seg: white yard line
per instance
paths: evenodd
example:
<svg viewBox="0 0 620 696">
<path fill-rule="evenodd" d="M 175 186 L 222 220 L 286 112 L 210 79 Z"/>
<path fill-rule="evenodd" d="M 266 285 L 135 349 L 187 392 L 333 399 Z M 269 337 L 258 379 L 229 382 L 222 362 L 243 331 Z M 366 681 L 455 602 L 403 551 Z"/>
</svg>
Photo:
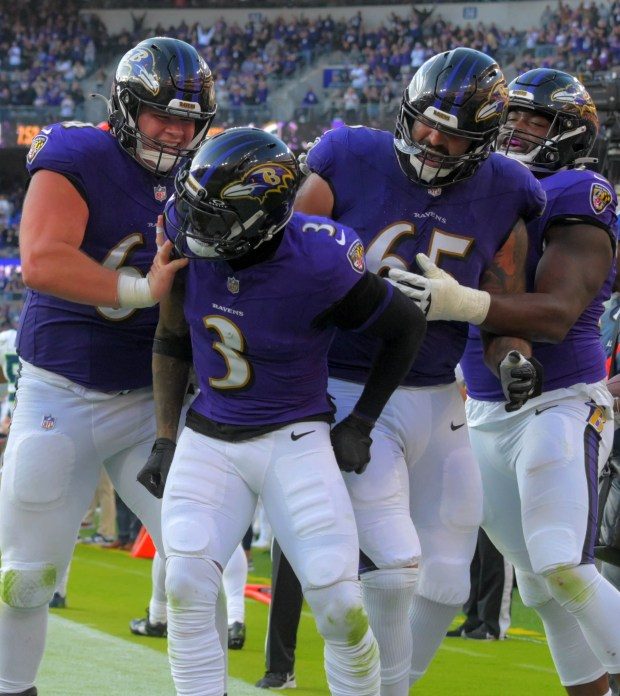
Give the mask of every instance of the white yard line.
<svg viewBox="0 0 620 696">
<path fill-rule="evenodd" d="M 50 615 L 46 653 L 37 683 L 40 693 L 49 696 L 82 696 L 86 694 L 93 696 L 173 696 L 174 692 L 167 656 L 161 652 L 150 649 L 55 615 Z M 255 688 L 237 679 L 229 678 L 228 696 L 265 696 L 265 690 Z"/>
</svg>

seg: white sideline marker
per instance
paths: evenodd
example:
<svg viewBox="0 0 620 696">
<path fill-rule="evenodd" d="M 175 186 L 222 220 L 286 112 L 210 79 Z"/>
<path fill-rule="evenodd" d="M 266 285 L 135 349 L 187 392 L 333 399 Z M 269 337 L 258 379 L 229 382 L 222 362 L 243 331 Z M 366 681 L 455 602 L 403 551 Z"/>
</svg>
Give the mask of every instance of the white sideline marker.
<svg viewBox="0 0 620 696">
<path fill-rule="evenodd" d="M 55 615 L 50 615 L 46 651 L 37 682 L 40 693 L 50 696 L 82 696 L 86 694 L 93 696 L 174 696 L 174 691 L 167 658 L 165 654 Z M 265 692 L 237 679 L 228 678 L 228 696 L 264 696 Z"/>
</svg>

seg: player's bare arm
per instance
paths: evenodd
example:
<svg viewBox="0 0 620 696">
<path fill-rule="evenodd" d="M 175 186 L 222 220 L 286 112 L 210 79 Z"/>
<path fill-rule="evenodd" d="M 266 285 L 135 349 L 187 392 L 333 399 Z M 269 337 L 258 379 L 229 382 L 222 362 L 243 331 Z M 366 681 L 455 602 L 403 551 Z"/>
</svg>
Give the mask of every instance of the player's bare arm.
<svg viewBox="0 0 620 696">
<path fill-rule="evenodd" d="M 523 220 L 518 219 L 506 241 L 498 251 L 481 279 L 480 289 L 493 294 L 508 294 L 525 292 L 526 285 L 525 270 L 525 265 L 528 247 L 528 238 L 526 225 Z"/>
<path fill-rule="evenodd" d="M 537 268 L 534 293 L 521 294 L 513 297 L 493 297 L 483 328 L 494 333 L 509 331 L 534 341 L 555 343 L 563 340 L 570 328 L 592 300 L 606 279 L 613 257 L 613 250 L 610 236 L 606 230 L 587 223 L 565 224 L 559 223 L 549 228 L 546 235 L 546 247 Z"/>
<path fill-rule="evenodd" d="M 493 294 L 512 294 L 525 292 L 526 284 L 525 267 L 528 245 L 527 229 L 523 220 L 519 219 L 513 228 L 507 240 L 497 253 L 483 275 L 479 288 Z M 531 344 L 526 340 L 510 336 L 497 336 L 481 331 L 484 348 L 485 363 L 493 373 L 499 376 L 498 367 L 507 354 L 512 350 L 516 350 L 526 357 L 531 356 Z"/>
<path fill-rule="evenodd" d="M 64 175 L 48 170 L 39 170 L 33 175 L 24 204 L 22 221 L 20 227 L 20 245 L 24 283 L 32 289 L 83 304 L 112 307 L 127 306 L 143 307 L 155 304 L 169 289 L 174 272 L 186 264 L 184 260 L 169 261 L 171 246 L 168 241 L 160 250 L 145 286 L 143 278 L 125 278 L 133 286 L 129 290 L 129 304 L 122 301 L 122 291 L 119 299 L 119 273 L 102 265 L 81 251 L 81 247 L 89 217 L 88 205 L 73 184 Z M 133 287 L 141 281 L 144 298 L 137 298 L 137 304 L 131 304 Z"/>
<path fill-rule="evenodd" d="M 298 191 L 295 202 L 295 211 L 302 212 L 311 215 L 318 215 L 329 217 L 332 215 L 334 204 L 334 196 L 331 188 L 327 182 L 317 174 L 311 173 L 305 180 Z"/>
<path fill-rule="evenodd" d="M 572 325 L 592 300 L 606 279 L 613 256 L 613 247 L 608 230 L 586 222 L 559 221 L 547 230 L 545 251 L 537 267 L 534 292 L 505 295 L 460 286 L 453 278 L 434 265 L 423 255 L 418 255 L 418 262 L 424 270 L 424 276 L 397 270 L 390 271 L 390 278 L 398 283 L 399 287 L 425 310 L 429 319 L 470 321 L 493 333 L 500 334 L 512 333 L 532 341 L 556 343 L 563 340 Z M 499 272 L 495 271 L 489 279 L 489 288 L 498 288 Z"/>
<path fill-rule="evenodd" d="M 191 347 L 189 343 L 189 330 L 183 314 L 183 300 L 185 291 L 184 278 L 179 275 L 175 279 L 171 292 L 160 304 L 160 314 L 155 336 L 153 356 L 153 382 L 158 438 L 164 437 L 175 441 L 177 433 L 180 415 L 187 388 L 191 364 Z"/>
<path fill-rule="evenodd" d="M 543 374 L 539 362 L 532 359 L 532 347 L 530 342 L 519 337 L 493 335 L 482 329 L 481 334 L 483 343 L 485 364 L 500 379 L 507 402 L 506 411 L 516 411 L 531 397 L 540 393 L 542 386 Z M 524 293 L 526 288 L 526 263 L 528 247 L 528 234 L 524 221 L 520 218 L 513 228 L 507 240 L 494 257 L 481 282 L 481 288 L 494 296 L 501 295 L 509 296 L 518 293 Z"/>
</svg>

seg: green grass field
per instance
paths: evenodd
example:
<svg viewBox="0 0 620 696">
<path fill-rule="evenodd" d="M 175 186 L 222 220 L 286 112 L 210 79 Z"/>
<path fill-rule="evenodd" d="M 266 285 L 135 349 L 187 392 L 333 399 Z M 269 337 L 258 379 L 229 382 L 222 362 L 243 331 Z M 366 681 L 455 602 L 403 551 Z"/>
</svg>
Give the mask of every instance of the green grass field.
<svg viewBox="0 0 620 696">
<path fill-rule="evenodd" d="M 165 640 L 132 636 L 128 628 L 129 619 L 142 615 L 150 595 L 150 561 L 132 558 L 129 554 L 78 544 L 72 565 L 66 610 L 52 610 L 47 651 L 39 681 L 41 696 L 69 696 L 76 694 L 132 696 L 174 694 L 168 671 Z M 513 626 L 507 641 L 482 643 L 458 639 L 445 640 L 426 676 L 411 693 L 422 696 L 466 696 L 559 696 L 564 693 L 556 677 L 539 621 L 531 611 L 523 607 L 515 593 L 513 608 Z M 242 651 L 229 651 L 230 696 L 266 693 L 251 687 L 264 672 L 264 644 L 268 607 L 262 603 L 246 600 L 247 641 Z M 309 610 L 304 610 L 298 642 L 296 672 L 299 696 L 324 696 L 328 693 L 322 665 L 322 645 Z M 249 582 L 262 582 L 270 573 L 268 553 L 254 552 L 256 570 Z"/>
</svg>

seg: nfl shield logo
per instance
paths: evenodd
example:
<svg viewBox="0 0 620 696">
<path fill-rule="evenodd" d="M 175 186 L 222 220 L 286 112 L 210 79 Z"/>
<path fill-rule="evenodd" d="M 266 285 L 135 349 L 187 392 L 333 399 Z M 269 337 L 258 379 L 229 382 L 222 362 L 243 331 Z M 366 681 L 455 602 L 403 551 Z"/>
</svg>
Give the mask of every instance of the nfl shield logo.
<svg viewBox="0 0 620 696">
<path fill-rule="evenodd" d="M 54 428 L 55 424 L 55 419 L 53 416 L 49 415 L 44 415 L 41 425 L 42 428 L 46 430 L 50 430 Z"/>
<path fill-rule="evenodd" d="M 239 292 L 240 286 L 239 280 L 234 277 L 228 277 L 227 280 L 227 288 L 231 293 L 236 294 Z"/>
<path fill-rule="evenodd" d="M 165 201 L 167 197 L 167 193 L 165 185 L 154 186 L 154 194 L 155 200 L 161 203 Z"/>
<path fill-rule="evenodd" d="M 434 196 L 432 197 L 437 197 L 441 195 L 442 189 L 440 188 L 429 188 L 428 191 L 429 195 Z"/>
</svg>

